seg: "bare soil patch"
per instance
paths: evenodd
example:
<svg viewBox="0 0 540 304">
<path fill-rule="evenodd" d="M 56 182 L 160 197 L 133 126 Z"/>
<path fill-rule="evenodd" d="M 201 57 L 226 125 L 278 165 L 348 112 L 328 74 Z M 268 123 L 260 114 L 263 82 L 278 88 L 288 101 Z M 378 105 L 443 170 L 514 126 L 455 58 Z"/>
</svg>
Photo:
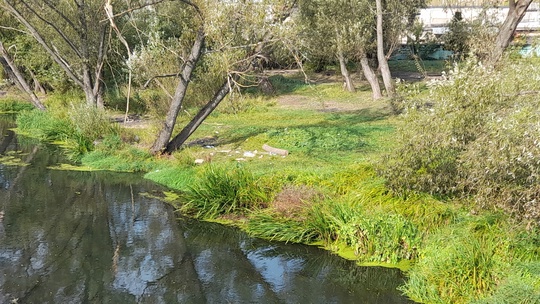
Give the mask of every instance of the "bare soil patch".
<svg viewBox="0 0 540 304">
<path fill-rule="evenodd" d="M 270 205 L 276 212 L 284 216 L 288 217 L 292 217 L 300 215 L 305 209 L 310 207 L 313 203 L 322 199 L 322 194 L 310 187 L 302 185 L 303 186 L 288 186 L 284 187 L 280 193 L 276 196 L 274 200 Z"/>
</svg>

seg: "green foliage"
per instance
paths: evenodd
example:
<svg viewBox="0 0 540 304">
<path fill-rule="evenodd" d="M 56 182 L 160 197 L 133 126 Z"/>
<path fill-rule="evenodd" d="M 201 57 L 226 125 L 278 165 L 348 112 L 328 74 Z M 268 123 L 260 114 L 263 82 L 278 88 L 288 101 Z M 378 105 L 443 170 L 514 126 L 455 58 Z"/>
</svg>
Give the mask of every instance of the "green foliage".
<svg viewBox="0 0 540 304">
<path fill-rule="evenodd" d="M 531 304 L 540 303 L 540 262 L 530 262 L 528 263 L 519 263 L 509 270 L 509 276 L 505 278 L 491 295 L 485 298 L 472 302 L 478 304 Z"/>
<path fill-rule="evenodd" d="M 85 153 L 80 160 L 84 165 L 103 170 L 121 171 L 128 172 L 148 172 L 155 169 L 156 165 L 152 157 L 148 152 L 132 147 L 128 147 L 118 150 L 106 150 L 102 148 L 97 150 Z"/>
<path fill-rule="evenodd" d="M 36 110 L 32 110 L 30 111 L 23 111 L 17 115 L 17 123 L 18 129 L 22 132 L 42 140 L 48 140 L 52 141 L 61 139 L 65 133 L 73 133 L 73 128 L 68 120 L 53 117 L 50 113 Z"/>
<path fill-rule="evenodd" d="M 83 106 L 74 106 L 66 113 L 62 111 L 52 112 L 46 112 L 34 110 L 21 112 L 17 117 L 17 121 L 18 129 L 27 134 L 42 140 L 53 141 L 58 141 L 65 145 L 68 157 L 74 160 L 79 160 L 85 154 L 93 150 L 94 146 L 96 140 L 119 133 L 118 126 L 111 124 L 103 111 L 93 107 Z"/>
<path fill-rule="evenodd" d="M 533 231 L 527 232 L 521 227 L 511 227 L 505 223 L 505 217 L 488 214 L 483 216 L 464 218 L 462 222 L 442 228 L 428 238 L 420 252 L 420 259 L 410 271 L 408 280 L 403 290 L 412 300 L 428 303 L 537 303 L 540 292 L 540 274 L 538 267 L 538 252 L 533 253 L 528 250 L 529 242 L 537 236 Z M 516 233 L 520 234 L 521 238 L 516 238 Z M 533 246 L 538 246 L 538 242 L 533 242 Z"/>
<path fill-rule="evenodd" d="M 173 189 L 183 191 L 189 191 L 192 186 L 195 179 L 194 177 L 196 173 L 195 169 L 184 167 L 174 166 L 172 167 L 165 167 L 149 172 L 145 174 L 145 178 L 149 179 Z"/>
<path fill-rule="evenodd" d="M 303 81 L 296 78 L 286 77 L 282 75 L 276 75 L 268 77 L 268 79 L 274 88 L 276 94 L 283 94 L 292 93 L 298 90 L 298 89 L 306 87 L 308 85 Z"/>
<path fill-rule="evenodd" d="M 467 22 L 463 20 L 461 12 L 455 12 L 451 22 L 448 27 L 448 32 L 444 35 L 443 39 L 445 43 L 445 48 L 454 52 L 455 56 L 458 58 L 464 58 L 469 52 L 469 40 L 473 33 L 471 30 L 470 26 Z"/>
<path fill-rule="evenodd" d="M 185 203 L 182 208 L 183 211 L 194 214 L 197 218 L 215 218 L 220 215 L 229 214 L 239 214 L 262 207 L 266 203 L 272 199 L 272 189 L 268 189 L 263 183 L 263 181 L 241 167 L 237 166 L 233 168 L 229 166 L 208 166 L 201 176 L 196 180 L 184 195 Z"/>
<path fill-rule="evenodd" d="M 362 261 L 375 261 L 395 264 L 403 260 L 411 260 L 417 258 L 417 250 L 420 246 L 421 238 L 420 232 L 410 221 L 395 213 L 369 212 L 361 205 L 332 201 L 328 200 L 321 203 L 315 204 L 294 218 L 286 217 L 267 212 L 257 213 L 249 218 L 246 229 L 252 235 L 276 240 L 307 243 L 321 242 L 331 247 L 343 245 L 353 249 L 356 256 Z"/>
<path fill-rule="evenodd" d="M 471 196 L 481 206 L 502 208 L 516 215 L 529 219 L 539 218 L 540 213 L 534 200 L 539 190 L 537 186 L 540 173 L 540 150 L 538 146 L 540 114 L 536 110 L 539 106 L 538 99 L 524 92 L 539 89 L 534 77 L 540 77 L 537 67 L 525 61 L 517 61 L 498 70 L 487 68 L 473 61 L 468 61 L 451 72 L 446 80 L 432 83 L 429 98 L 410 101 L 404 122 L 399 131 L 395 152 L 385 158 L 380 171 L 387 180 L 391 190 L 403 194 L 411 190 L 443 195 Z"/>
<path fill-rule="evenodd" d="M 1 98 L 0 101 L 0 113 L 9 113 L 25 111 L 29 111 L 35 108 L 34 107 L 31 103 L 29 103 L 16 98 L 12 98 L 8 97 L 9 98 Z"/>
<path fill-rule="evenodd" d="M 315 127 L 293 128 L 287 128 L 280 130 L 273 130 L 267 133 L 271 144 L 296 151 L 307 153 L 323 150 L 346 151 L 361 149 L 365 144 L 356 128 L 347 129 L 342 127 L 329 127 Z"/>
<path fill-rule="evenodd" d="M 277 215 L 273 213 L 264 211 L 266 212 L 257 212 L 251 215 L 245 227 L 246 231 L 252 236 L 277 241 L 300 243 L 310 243 L 318 240 L 319 235 L 311 226 L 307 226 L 305 222 Z"/>
<path fill-rule="evenodd" d="M 398 214 L 388 213 L 368 212 L 361 206 L 345 203 L 332 202 L 314 207 L 307 217 L 307 225 L 312 227 L 320 236 L 323 241 L 328 243 L 338 241 L 343 243 L 352 248 L 361 260 L 394 263 L 404 260 L 414 259 L 421 240 L 420 232 L 411 222 Z"/>
</svg>

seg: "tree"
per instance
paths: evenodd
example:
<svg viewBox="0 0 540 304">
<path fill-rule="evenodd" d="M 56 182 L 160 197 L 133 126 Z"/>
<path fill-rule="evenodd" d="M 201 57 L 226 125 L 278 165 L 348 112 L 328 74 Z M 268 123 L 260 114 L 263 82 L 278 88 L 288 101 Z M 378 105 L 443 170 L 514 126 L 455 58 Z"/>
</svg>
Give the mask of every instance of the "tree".
<svg viewBox="0 0 540 304">
<path fill-rule="evenodd" d="M 495 43 L 493 51 L 489 60 L 492 63 L 499 61 L 503 54 L 505 50 L 509 45 L 512 40 L 518 25 L 526 14 L 528 8 L 531 4 L 533 0 L 509 0 L 509 10 L 504 22 L 499 29 L 499 31 Z"/>
<path fill-rule="evenodd" d="M 247 73 L 259 66 L 263 56 L 263 51 L 274 38 L 276 28 L 290 16 L 296 6 L 297 0 L 268 0 L 270 1 L 232 3 L 228 6 L 223 7 L 222 3 L 214 3 L 218 5 L 208 8 L 215 20 L 227 21 L 220 27 L 213 27 L 207 32 L 213 47 L 221 51 L 224 59 L 222 64 L 226 75 L 224 80 L 219 88 L 212 97 L 180 132 L 161 150 L 161 154 L 170 154 L 180 148 L 184 143 L 197 129 L 202 123 L 217 107 L 221 102 L 233 89 L 237 85 L 246 79 Z"/>
<path fill-rule="evenodd" d="M 455 57 L 459 58 L 463 58 L 467 55 L 469 47 L 469 41 L 471 33 L 469 29 L 469 25 L 463 20 L 461 12 L 456 12 L 453 17 L 448 27 L 448 32 L 444 36 L 445 48 L 449 50 L 454 52 Z"/>
<path fill-rule="evenodd" d="M 347 91 L 353 91 L 354 87 L 347 66 L 348 59 L 359 60 L 366 78 L 371 86 L 374 100 L 382 97 L 379 83 L 376 75 L 369 64 L 368 55 L 371 51 L 373 38 L 372 25 L 372 17 L 370 13 L 368 1 L 321 0 L 300 1 L 299 35 L 301 43 L 305 44 L 310 56 L 320 58 L 337 59 Z"/>
<path fill-rule="evenodd" d="M 390 71 L 387 60 L 385 52 L 384 44 L 383 21 L 383 11 L 382 0 L 376 0 L 376 13 L 377 17 L 376 25 L 377 57 L 383 80 L 387 93 L 389 97 L 393 97 L 395 93 L 395 88 Z"/>
<path fill-rule="evenodd" d="M 100 21 L 107 19 L 103 9 L 103 4 L 99 1 L 65 1 L 53 2 L 45 0 L 30 1 L 24 0 L 17 1 L 11 0 L 3 0 L 0 6 L 16 18 L 49 55 L 62 69 L 73 83 L 84 91 L 87 103 L 94 106 L 103 107 L 103 68 L 109 44 L 108 36 L 110 30 L 109 23 Z"/>
<path fill-rule="evenodd" d="M 0 41 L 0 55 L 5 63 L 5 70 L 10 72 L 12 76 L 12 81 L 14 81 L 17 85 L 20 88 L 26 93 L 28 94 L 31 99 L 32 104 L 39 110 L 45 110 L 45 106 L 43 104 L 36 95 L 29 85 L 22 73 L 12 59 L 8 52 L 4 47 L 2 41 Z"/>
</svg>

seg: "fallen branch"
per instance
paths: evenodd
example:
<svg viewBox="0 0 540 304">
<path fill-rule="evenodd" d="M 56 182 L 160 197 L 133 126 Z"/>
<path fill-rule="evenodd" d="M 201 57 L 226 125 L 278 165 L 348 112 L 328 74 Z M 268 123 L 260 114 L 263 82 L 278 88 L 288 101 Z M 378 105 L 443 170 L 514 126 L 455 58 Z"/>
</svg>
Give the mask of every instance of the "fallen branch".
<svg viewBox="0 0 540 304">
<path fill-rule="evenodd" d="M 262 149 L 268 152 L 284 156 L 287 156 L 289 153 L 289 151 L 287 150 L 276 148 L 269 146 L 266 144 L 265 143 L 262 147 Z"/>
</svg>

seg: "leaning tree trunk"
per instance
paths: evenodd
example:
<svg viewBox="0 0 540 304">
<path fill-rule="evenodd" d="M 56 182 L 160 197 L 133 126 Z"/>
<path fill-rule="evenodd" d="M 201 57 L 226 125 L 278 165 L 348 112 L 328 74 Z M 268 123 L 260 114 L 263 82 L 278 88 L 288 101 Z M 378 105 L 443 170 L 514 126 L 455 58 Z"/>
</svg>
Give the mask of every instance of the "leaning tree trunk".
<svg viewBox="0 0 540 304">
<path fill-rule="evenodd" d="M 339 50 L 338 48 L 337 56 L 339 61 L 341 73 L 344 79 L 345 85 L 345 89 L 349 92 L 354 92 L 355 90 L 351 77 L 346 65 L 346 60 L 344 55 L 340 48 Z"/>
<path fill-rule="evenodd" d="M 162 154 L 170 154 L 175 151 L 179 149 L 184 143 L 202 123 L 214 110 L 227 95 L 230 91 L 231 85 L 231 79 L 228 78 L 223 84 L 213 97 L 195 116 L 182 130 L 179 134 L 174 137 L 168 144 Z M 232 80 L 235 81 L 237 80 L 238 76 L 234 75 Z"/>
<path fill-rule="evenodd" d="M 511 42 L 518 25 L 526 14 L 528 8 L 533 0 L 509 0 L 509 11 L 506 18 L 504 22 L 500 28 L 496 39 L 494 48 L 490 58 L 489 59 L 490 63 L 493 64 L 500 60 L 505 50 Z"/>
<path fill-rule="evenodd" d="M 0 40 L 0 54 L 8 65 L 15 76 L 15 80 L 19 83 L 19 86 L 23 88 L 24 92 L 30 96 L 32 104 L 41 111 L 45 110 L 45 106 L 41 102 L 34 92 L 30 87 L 30 86 L 16 65 L 11 59 L 11 58 L 4 47 Z"/>
<path fill-rule="evenodd" d="M 376 9 L 377 21 L 376 27 L 377 37 L 376 41 L 377 45 L 377 57 L 383 80 L 387 94 L 390 98 L 394 97 L 395 91 L 394 83 L 393 82 L 385 53 L 384 50 L 383 25 L 383 15 L 382 0 L 376 0 Z"/>
<path fill-rule="evenodd" d="M 0 57 L 0 64 L 7 75 L 8 78 L 16 85 L 19 90 L 24 92 L 24 89 L 18 81 L 14 73 L 11 69 L 6 60 L 1 56 Z"/>
<path fill-rule="evenodd" d="M 189 82 L 190 82 L 192 73 L 201 55 L 203 46 L 204 45 L 205 35 L 203 28 L 200 28 L 193 44 L 189 58 L 185 63 L 182 69 L 179 82 L 167 113 L 166 118 L 156 140 L 151 149 L 151 153 L 155 154 L 161 151 L 165 148 L 168 150 L 168 143 L 174 128 L 178 114 L 182 106 L 183 100 L 187 90 Z"/>
<path fill-rule="evenodd" d="M 371 87 L 372 91 L 372 98 L 375 100 L 379 99 L 383 97 L 381 91 L 377 76 L 370 66 L 369 63 L 368 59 L 365 54 L 360 57 L 360 62 L 364 75 L 366 79 L 369 83 Z"/>
</svg>

